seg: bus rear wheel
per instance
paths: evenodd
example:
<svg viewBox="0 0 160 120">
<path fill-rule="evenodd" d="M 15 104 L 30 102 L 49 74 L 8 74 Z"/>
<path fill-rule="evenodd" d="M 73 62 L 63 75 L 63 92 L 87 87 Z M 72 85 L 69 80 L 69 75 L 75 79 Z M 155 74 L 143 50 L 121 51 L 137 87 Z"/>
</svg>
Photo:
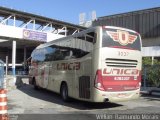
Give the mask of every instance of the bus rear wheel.
<svg viewBox="0 0 160 120">
<path fill-rule="evenodd" d="M 61 87 L 60 93 L 63 100 L 63 101 L 68 102 L 69 100 L 68 92 L 68 88 L 66 83 L 63 83 Z"/>
</svg>

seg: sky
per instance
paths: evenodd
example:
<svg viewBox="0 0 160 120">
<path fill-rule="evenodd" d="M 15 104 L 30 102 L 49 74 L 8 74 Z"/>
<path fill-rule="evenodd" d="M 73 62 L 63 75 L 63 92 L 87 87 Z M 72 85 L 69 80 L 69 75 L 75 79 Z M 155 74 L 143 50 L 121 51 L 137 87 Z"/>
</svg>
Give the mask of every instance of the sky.
<svg viewBox="0 0 160 120">
<path fill-rule="evenodd" d="M 0 0 L 0 6 L 4 7 L 11 8 L 18 10 L 43 16 L 72 23 L 74 24 L 78 24 L 79 22 L 79 14 L 81 13 L 85 13 L 86 15 L 86 20 L 90 20 L 91 19 L 90 15 L 92 11 L 96 11 L 97 18 L 98 17 L 106 16 L 110 15 L 122 13 L 139 10 L 157 7 L 160 7 L 160 0 Z"/>
</svg>

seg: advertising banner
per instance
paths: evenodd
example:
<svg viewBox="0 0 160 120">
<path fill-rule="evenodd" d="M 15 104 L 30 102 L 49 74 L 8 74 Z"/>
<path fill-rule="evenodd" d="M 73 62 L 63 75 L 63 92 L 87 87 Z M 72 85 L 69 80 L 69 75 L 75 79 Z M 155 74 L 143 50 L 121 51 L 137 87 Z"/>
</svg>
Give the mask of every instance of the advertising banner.
<svg viewBox="0 0 160 120">
<path fill-rule="evenodd" d="M 34 40 L 38 41 L 47 42 L 47 33 L 42 32 L 38 32 L 24 29 L 23 32 L 23 38 L 25 39 Z"/>
</svg>

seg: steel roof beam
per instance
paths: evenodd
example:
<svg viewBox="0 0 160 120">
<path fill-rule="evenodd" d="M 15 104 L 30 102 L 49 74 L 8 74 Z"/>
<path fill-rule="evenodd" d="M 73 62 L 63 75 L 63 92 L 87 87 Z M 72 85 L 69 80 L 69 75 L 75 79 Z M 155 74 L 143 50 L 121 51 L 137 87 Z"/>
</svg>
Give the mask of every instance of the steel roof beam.
<svg viewBox="0 0 160 120">
<path fill-rule="evenodd" d="M 8 17 L 3 19 L 0 23 L 1 24 L 5 24 L 6 26 L 6 22 L 12 17 L 14 16 L 12 15 L 8 16 Z"/>
<path fill-rule="evenodd" d="M 7 22 L 10 18 L 11 19 L 14 21 L 13 26 L 15 26 L 19 23 L 15 23 L 18 21 L 22 21 L 22 24 L 20 25 L 18 25 L 18 27 L 23 25 L 23 29 L 24 28 L 30 25 L 31 24 L 33 24 L 33 29 L 36 30 L 44 31 L 48 29 L 48 32 L 53 32 L 53 28 L 54 30 L 56 29 L 60 29 L 65 26 L 67 30 L 68 33 L 71 33 L 71 31 L 74 32 L 72 31 L 81 30 L 79 31 L 86 29 L 86 28 L 81 26 L 70 23 L 69 23 L 62 21 L 49 18 L 39 15 L 32 14 L 30 13 L 24 12 L 17 10 L 7 8 L 3 7 L 0 7 L 0 16 L 4 17 L 6 19 L 0 22 L 4 23 L 3 24 Z M 40 29 L 41 27 L 38 28 L 38 29 L 35 27 L 39 25 L 40 26 L 46 25 L 41 29 Z M 27 20 L 27 24 L 26 22 Z M 65 34 L 67 34 L 66 32 Z"/>
</svg>

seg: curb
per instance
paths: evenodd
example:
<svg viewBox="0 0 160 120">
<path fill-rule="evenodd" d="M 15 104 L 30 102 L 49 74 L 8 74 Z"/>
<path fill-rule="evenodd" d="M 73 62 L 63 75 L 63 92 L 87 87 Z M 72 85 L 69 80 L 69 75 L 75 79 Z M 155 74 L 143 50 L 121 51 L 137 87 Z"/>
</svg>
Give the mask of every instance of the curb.
<svg viewBox="0 0 160 120">
<path fill-rule="evenodd" d="M 140 94 L 149 95 L 151 95 L 160 96 L 160 91 L 140 91 Z"/>
</svg>

